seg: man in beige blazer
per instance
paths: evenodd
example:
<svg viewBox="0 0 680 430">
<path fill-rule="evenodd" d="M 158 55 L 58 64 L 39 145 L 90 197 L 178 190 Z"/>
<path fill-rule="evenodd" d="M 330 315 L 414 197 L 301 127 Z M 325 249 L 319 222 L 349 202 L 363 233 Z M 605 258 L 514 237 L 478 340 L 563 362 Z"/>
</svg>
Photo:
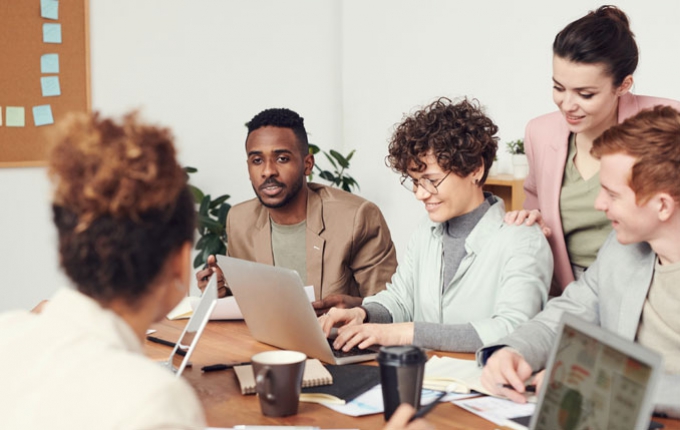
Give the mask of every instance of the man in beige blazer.
<svg viewBox="0 0 680 430">
<path fill-rule="evenodd" d="M 314 156 L 310 153 L 303 118 L 289 109 L 268 109 L 259 113 L 247 124 L 248 132 L 246 142 L 249 176 L 257 198 L 238 204 L 231 209 L 227 218 L 228 256 L 297 270 L 306 285 L 313 285 L 317 300 L 313 304 L 319 315 L 331 307 L 351 307 L 360 305 L 363 298 L 383 290 L 396 268 L 396 253 L 389 230 L 382 214 L 376 205 L 360 197 L 335 188 L 306 182 L 314 166 Z M 207 274 L 217 272 L 221 297 L 230 293 L 212 255 L 208 260 L 209 267 L 196 273 L 200 289 L 204 288 Z"/>
</svg>

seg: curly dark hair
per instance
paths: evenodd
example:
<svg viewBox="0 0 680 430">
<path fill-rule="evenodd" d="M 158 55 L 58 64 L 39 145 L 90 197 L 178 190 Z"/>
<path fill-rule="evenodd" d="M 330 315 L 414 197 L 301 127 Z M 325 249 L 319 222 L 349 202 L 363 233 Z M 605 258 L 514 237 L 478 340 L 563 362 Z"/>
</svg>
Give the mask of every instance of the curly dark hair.
<svg viewBox="0 0 680 430">
<path fill-rule="evenodd" d="M 461 177 L 467 176 L 483 165 L 484 173 L 479 186 L 484 184 L 498 148 L 497 127 L 490 118 L 485 115 L 477 100 L 470 101 L 466 99 L 454 104 L 448 97 L 439 99 L 404 119 L 397 127 L 389 144 L 389 154 L 386 160 L 388 165 L 396 172 L 406 176 L 409 171 L 423 171 L 427 165 L 420 159 L 430 152 L 435 156 L 438 164 L 444 171 L 451 171 Z"/>
<path fill-rule="evenodd" d="M 67 117 L 57 131 L 49 157 L 48 173 L 54 185 L 53 202 L 53 219 L 58 231 L 60 262 L 67 275 L 77 286 L 78 290 L 105 305 L 115 299 L 122 299 L 132 307 L 144 296 L 172 252 L 193 241 L 195 214 L 193 199 L 186 183 L 186 174 L 176 160 L 170 131 L 140 123 L 135 113 L 126 115 L 121 124 L 94 114 L 77 113 Z"/>
<path fill-rule="evenodd" d="M 304 124 L 304 118 L 292 110 L 285 108 L 271 108 L 262 111 L 253 117 L 246 125 L 248 129 L 248 136 L 254 131 L 262 127 L 271 126 L 291 129 L 297 138 L 301 153 L 305 157 L 309 152 L 309 146 L 307 134 Z"/>
</svg>

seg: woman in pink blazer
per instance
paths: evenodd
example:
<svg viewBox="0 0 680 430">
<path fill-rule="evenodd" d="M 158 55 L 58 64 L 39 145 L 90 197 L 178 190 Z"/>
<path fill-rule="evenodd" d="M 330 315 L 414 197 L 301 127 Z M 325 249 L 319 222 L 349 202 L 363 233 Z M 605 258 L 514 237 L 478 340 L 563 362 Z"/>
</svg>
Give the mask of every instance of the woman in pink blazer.
<svg viewBox="0 0 680 430">
<path fill-rule="evenodd" d="M 551 295 L 556 296 L 591 263 L 611 227 L 611 223 L 594 209 L 594 197 L 599 189 L 599 161 L 590 155 L 593 140 L 605 130 L 642 110 L 659 104 L 668 105 L 680 110 L 680 103 L 674 100 L 634 95 L 629 92 L 633 84 L 633 76 L 638 60 L 638 50 L 625 13 L 613 6 L 603 6 L 566 26 L 556 37 L 553 44 L 553 99 L 559 110 L 532 120 L 527 124 L 524 143 L 530 169 L 524 184 L 526 196 L 523 210 L 506 213 L 506 221 L 512 223 L 539 224 L 548 238 L 554 255 L 555 264 Z"/>
</svg>

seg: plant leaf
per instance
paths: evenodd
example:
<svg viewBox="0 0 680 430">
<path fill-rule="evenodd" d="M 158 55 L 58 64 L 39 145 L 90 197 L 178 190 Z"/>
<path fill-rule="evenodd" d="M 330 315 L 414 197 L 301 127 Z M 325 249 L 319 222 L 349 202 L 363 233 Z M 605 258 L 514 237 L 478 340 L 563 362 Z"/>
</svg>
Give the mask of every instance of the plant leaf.
<svg viewBox="0 0 680 430">
<path fill-rule="evenodd" d="M 204 193 L 198 188 L 190 184 L 188 184 L 189 189 L 192 195 L 193 195 L 194 201 L 195 203 L 200 204 L 204 197 Z"/>
<path fill-rule="evenodd" d="M 336 178 L 335 177 L 330 171 L 324 170 L 318 175 L 325 180 L 332 182 L 335 182 Z"/>
<path fill-rule="evenodd" d="M 201 252 L 196 255 L 196 256 L 193 263 L 193 266 L 195 269 L 200 267 L 204 265 L 205 264 L 205 260 L 203 257 L 203 252 Z"/>
<path fill-rule="evenodd" d="M 226 226 L 226 221 L 228 213 L 231 207 L 231 205 L 225 203 L 220 206 L 218 215 L 217 216 L 218 221 L 221 225 Z"/>
<path fill-rule="evenodd" d="M 200 223 L 202 227 L 207 228 L 211 232 L 217 235 L 221 234 L 222 230 L 224 230 L 224 226 L 217 221 L 213 220 L 213 219 L 206 215 L 199 214 L 198 217 Z"/>
<path fill-rule="evenodd" d="M 223 203 L 230 198 L 230 195 L 225 195 L 227 194 L 220 196 L 213 200 L 212 201 L 210 204 L 210 208 L 214 208 L 218 206 Z"/>
<path fill-rule="evenodd" d="M 316 145 L 311 143 L 308 144 L 310 154 L 316 154 L 320 152 L 320 148 Z"/>
<path fill-rule="evenodd" d="M 333 157 L 330 156 L 329 153 L 325 152 L 324 153 L 325 156 L 336 170 L 338 169 L 338 166 L 333 158 Z"/>
<path fill-rule="evenodd" d="M 346 168 L 350 167 L 348 161 L 343 155 L 336 151 L 331 149 L 330 154 L 337 160 L 341 167 Z"/>
<path fill-rule="evenodd" d="M 200 206 L 198 212 L 199 215 L 203 215 L 207 216 L 208 212 L 208 210 L 211 199 L 210 195 L 205 195 L 202 200 L 201 199 Z"/>
<path fill-rule="evenodd" d="M 186 166 L 183 168 L 186 173 L 195 173 L 199 170 L 198 169 L 190 166 Z"/>
<path fill-rule="evenodd" d="M 195 249 L 198 250 L 202 250 L 205 246 L 207 242 L 207 238 L 211 237 L 208 235 L 205 236 L 201 236 L 197 242 L 195 246 Z"/>
</svg>

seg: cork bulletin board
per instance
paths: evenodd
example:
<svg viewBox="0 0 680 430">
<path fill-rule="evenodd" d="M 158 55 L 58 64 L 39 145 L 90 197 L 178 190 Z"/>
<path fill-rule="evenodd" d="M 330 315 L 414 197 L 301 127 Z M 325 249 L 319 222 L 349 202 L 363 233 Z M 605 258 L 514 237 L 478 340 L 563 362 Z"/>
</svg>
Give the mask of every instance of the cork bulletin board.
<svg viewBox="0 0 680 430">
<path fill-rule="evenodd" d="M 53 128 L 68 112 L 75 111 L 89 112 L 91 108 L 89 63 L 89 0 L 0 0 L 0 167 L 36 166 L 45 165 L 46 151 L 45 132 Z"/>
</svg>

